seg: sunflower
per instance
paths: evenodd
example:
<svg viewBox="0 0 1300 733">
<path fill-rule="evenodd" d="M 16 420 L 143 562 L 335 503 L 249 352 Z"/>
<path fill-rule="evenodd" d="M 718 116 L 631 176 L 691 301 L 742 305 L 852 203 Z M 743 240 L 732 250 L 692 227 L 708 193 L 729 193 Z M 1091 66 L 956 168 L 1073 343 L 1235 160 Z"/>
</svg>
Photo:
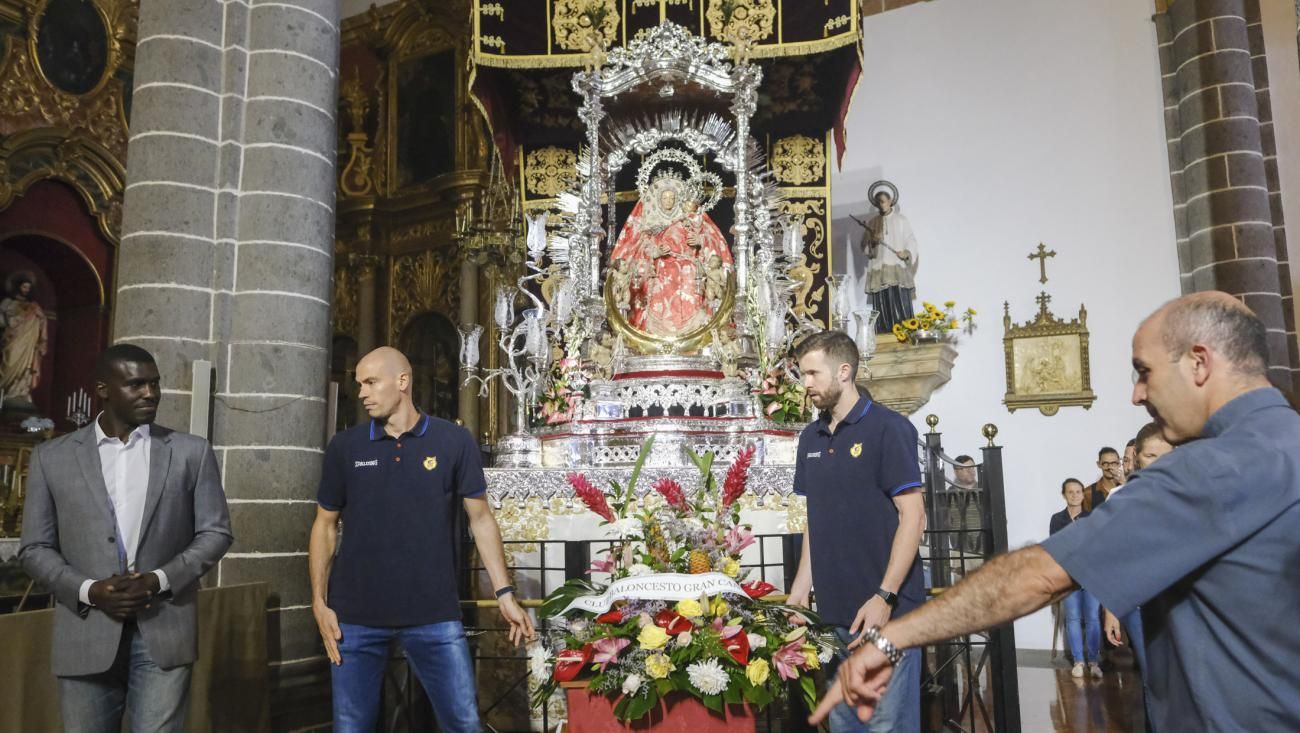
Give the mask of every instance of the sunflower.
<svg viewBox="0 0 1300 733">
<path fill-rule="evenodd" d="M 909 330 L 918 330 L 920 326 L 916 318 L 912 318 L 906 320 L 902 322 L 905 328 Z"/>
</svg>

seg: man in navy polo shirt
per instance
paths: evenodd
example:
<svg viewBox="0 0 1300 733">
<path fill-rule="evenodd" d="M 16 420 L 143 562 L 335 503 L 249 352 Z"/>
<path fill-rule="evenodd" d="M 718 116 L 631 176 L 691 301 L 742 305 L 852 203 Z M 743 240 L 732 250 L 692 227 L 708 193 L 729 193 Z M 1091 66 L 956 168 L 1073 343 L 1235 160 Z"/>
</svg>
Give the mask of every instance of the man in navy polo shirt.
<svg viewBox="0 0 1300 733">
<path fill-rule="evenodd" d="M 917 608 L 925 598 L 918 550 L 925 524 L 915 428 L 901 415 L 859 394 L 854 383 L 859 356 L 853 340 L 843 332 L 827 331 L 808 336 L 795 350 L 805 389 L 821 415 L 800 434 L 793 491 L 806 497 L 808 522 L 800 565 L 790 591 L 789 604 L 807 607 L 810 592 L 815 587 L 819 614 L 852 650 L 862 643 L 862 633 Z M 861 731 L 920 731 L 919 650 L 910 650 L 904 657 L 872 722 L 862 724 L 849 706 L 840 706 L 831 717 L 832 732 Z"/>
<path fill-rule="evenodd" d="M 372 733 L 378 716 L 383 674 L 393 639 L 400 644 L 431 701 L 440 729 L 449 733 L 480 733 L 473 668 L 460 614 L 455 574 L 453 521 L 457 498 L 463 502 L 480 556 L 491 579 L 514 644 L 533 636 L 532 622 L 516 601 L 509 582 L 499 529 L 485 498 L 486 485 L 477 445 L 466 429 L 419 412 L 411 400 L 411 365 L 399 351 L 385 346 L 368 354 L 356 366 L 359 396 L 372 420 L 337 434 L 327 446 L 309 552 L 313 610 L 332 668 L 334 727 L 335 733 Z M 339 517 L 343 518 L 346 535 L 337 557 Z"/>
</svg>

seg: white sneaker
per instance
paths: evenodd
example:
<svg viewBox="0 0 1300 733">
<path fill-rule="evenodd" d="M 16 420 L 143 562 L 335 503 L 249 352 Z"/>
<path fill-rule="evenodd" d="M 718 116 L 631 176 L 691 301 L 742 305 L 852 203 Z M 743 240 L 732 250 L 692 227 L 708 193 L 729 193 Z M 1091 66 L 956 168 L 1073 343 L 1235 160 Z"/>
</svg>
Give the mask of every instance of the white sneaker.
<svg viewBox="0 0 1300 733">
<path fill-rule="evenodd" d="M 1102 678 L 1103 674 L 1101 669 L 1098 663 L 1089 663 L 1089 670 L 1092 677 L 1098 679 Z"/>
<path fill-rule="evenodd" d="M 1085 673 L 1085 667 L 1084 663 L 1081 662 L 1074 664 L 1071 673 L 1072 677 L 1077 678 L 1082 678 Z"/>
</svg>

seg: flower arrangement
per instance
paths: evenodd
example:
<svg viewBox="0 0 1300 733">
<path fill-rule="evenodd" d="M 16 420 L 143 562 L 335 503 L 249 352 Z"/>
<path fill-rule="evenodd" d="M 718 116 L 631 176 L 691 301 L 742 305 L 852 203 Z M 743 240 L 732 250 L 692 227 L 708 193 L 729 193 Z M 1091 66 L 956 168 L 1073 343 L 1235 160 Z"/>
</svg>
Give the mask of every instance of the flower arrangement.
<svg viewBox="0 0 1300 733">
<path fill-rule="evenodd" d="M 922 302 L 923 311 L 912 318 L 894 324 L 892 331 L 898 342 L 903 343 L 910 342 L 915 343 L 928 338 L 943 339 L 959 330 L 965 330 L 968 334 L 974 329 L 974 318 L 978 313 L 972 308 L 968 308 L 959 315 L 955 313 L 956 302 L 950 300 L 945 302 L 942 309 L 929 302 Z"/>
<path fill-rule="evenodd" d="M 626 487 L 614 482 L 609 497 L 578 472 L 567 477 L 579 500 L 613 529 L 619 541 L 591 569 L 613 575 L 609 586 L 573 578 L 547 598 L 541 610 L 553 626 L 530 655 L 530 671 L 536 685 L 533 704 L 541 707 L 562 682 L 585 681 L 589 692 L 614 698 L 614 714 L 624 722 L 641 718 L 672 693 L 690 694 L 714 711 L 743 702 L 760 708 L 785 695 L 787 680 L 797 680 L 810 704 L 816 698 L 812 672 L 829 660 L 836 642 L 811 612 L 762 599 L 777 589 L 763 580 L 749 580 L 740 562 L 741 552 L 756 541 L 749 527 L 741 524 L 737 502 L 746 489 L 748 471 L 755 454 L 752 446 L 739 453 L 720 485 L 712 475 L 713 453 L 690 455 L 701 475 L 701 486 L 692 493 L 668 477 L 653 484 L 653 495 L 639 500 L 633 492 L 653 439 L 644 444 Z M 700 586 L 717 588 L 719 592 L 673 593 L 672 588 L 690 588 L 696 577 Z M 660 589 L 640 595 L 619 589 Z M 793 623 L 791 614 L 804 617 L 806 624 Z"/>
<path fill-rule="evenodd" d="M 566 358 L 556 361 L 551 373 L 547 388 L 538 398 L 537 417 L 541 424 L 548 425 L 562 424 L 572 421 L 577 415 L 586 395 L 585 389 L 578 386 L 586 383 L 585 375 L 582 371 L 580 361 L 572 358 Z"/>
<path fill-rule="evenodd" d="M 773 421 L 779 423 L 794 423 L 807 422 L 810 417 L 804 387 L 798 380 L 793 378 L 784 361 L 772 367 L 763 378 L 757 390 L 764 414 Z"/>
</svg>

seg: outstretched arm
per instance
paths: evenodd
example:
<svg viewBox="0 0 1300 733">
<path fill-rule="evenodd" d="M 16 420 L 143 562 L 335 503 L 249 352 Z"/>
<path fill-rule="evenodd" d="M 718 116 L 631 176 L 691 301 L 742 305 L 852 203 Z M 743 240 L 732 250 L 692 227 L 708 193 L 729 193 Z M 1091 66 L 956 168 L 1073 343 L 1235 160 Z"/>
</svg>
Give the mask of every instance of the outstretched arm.
<svg viewBox="0 0 1300 733">
<path fill-rule="evenodd" d="M 901 649 L 921 646 L 996 627 L 1037 610 L 1066 595 L 1076 587 L 1074 581 L 1047 551 L 1038 544 L 996 557 L 947 591 L 903 617 L 886 625 L 880 633 Z M 892 673 L 890 663 L 874 645 L 866 644 L 841 665 L 837 683 L 833 684 L 810 720 L 815 724 L 825 718 L 837 703 L 846 702 L 857 706 L 859 717 L 865 720 L 870 716 Z"/>
<path fill-rule="evenodd" d="M 499 527 L 484 496 L 467 498 L 463 501 L 468 517 L 475 544 L 493 585 L 493 589 L 500 589 L 510 584 Z M 513 590 L 499 597 L 499 610 L 511 627 L 509 637 L 516 646 L 525 639 L 531 640 L 535 635 L 531 619 L 518 603 Z"/>
</svg>

